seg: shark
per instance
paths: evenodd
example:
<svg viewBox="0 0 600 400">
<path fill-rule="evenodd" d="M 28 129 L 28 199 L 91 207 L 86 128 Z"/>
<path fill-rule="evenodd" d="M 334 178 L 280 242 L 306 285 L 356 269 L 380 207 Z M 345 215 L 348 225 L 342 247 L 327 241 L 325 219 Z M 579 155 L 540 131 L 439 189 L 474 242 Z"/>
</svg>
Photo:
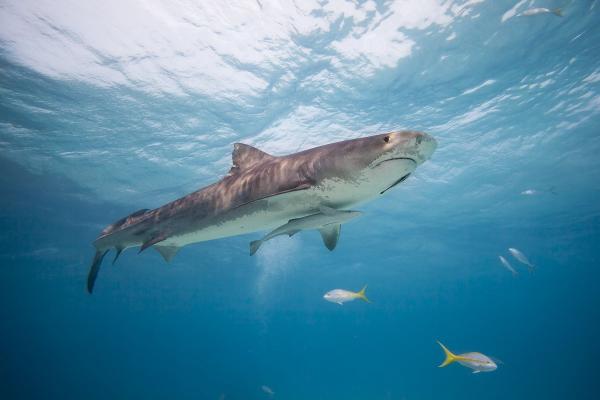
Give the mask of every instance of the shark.
<svg viewBox="0 0 600 400">
<path fill-rule="evenodd" d="M 221 180 L 157 208 L 139 210 L 105 227 L 94 241 L 95 252 L 87 278 L 87 291 L 92 294 L 103 259 L 111 249 L 115 249 L 114 264 L 124 249 L 139 247 L 139 253 L 152 246 L 169 263 L 181 248 L 189 244 L 245 234 L 275 228 L 295 219 L 319 213 L 324 208 L 339 210 L 376 199 L 403 182 L 422 164 L 431 157 L 437 146 L 437 141 L 427 133 L 409 130 L 403 130 L 357 138 L 328 144 L 284 156 L 274 156 L 246 144 L 234 143 L 231 169 Z"/>
</svg>

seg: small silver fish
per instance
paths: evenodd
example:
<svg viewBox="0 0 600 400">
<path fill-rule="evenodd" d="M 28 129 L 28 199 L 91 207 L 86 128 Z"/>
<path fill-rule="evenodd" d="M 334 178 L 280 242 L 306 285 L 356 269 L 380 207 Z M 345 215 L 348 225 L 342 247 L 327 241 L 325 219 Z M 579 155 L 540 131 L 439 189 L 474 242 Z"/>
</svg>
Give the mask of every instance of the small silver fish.
<svg viewBox="0 0 600 400">
<path fill-rule="evenodd" d="M 490 357 L 478 352 L 470 352 L 456 355 L 446 348 L 440 341 L 436 342 L 441 346 L 444 351 L 446 357 L 443 363 L 439 367 L 444 367 L 454 362 L 457 362 L 463 366 L 472 369 L 474 374 L 481 372 L 490 372 L 497 369 L 497 365 Z"/>
<path fill-rule="evenodd" d="M 550 13 L 560 17 L 564 16 L 563 15 L 562 10 L 559 8 L 551 9 L 545 8 L 539 7 L 541 8 L 534 8 L 526 10 L 518 15 L 523 16 L 533 16 L 542 14 L 546 14 Z"/>
<path fill-rule="evenodd" d="M 540 195 L 544 193 L 550 193 L 554 195 L 556 195 L 555 187 L 553 186 L 545 190 L 527 189 L 521 192 L 520 194 L 526 196 L 535 196 Z"/>
<path fill-rule="evenodd" d="M 370 300 L 366 297 L 365 292 L 367 285 L 366 285 L 358 292 L 354 292 L 342 289 L 335 289 L 328 292 L 322 297 L 327 301 L 343 305 L 343 303 L 357 299 L 361 299 L 366 302 L 370 303 Z"/>
<path fill-rule="evenodd" d="M 271 397 L 275 395 L 275 393 L 269 386 L 263 385 L 262 384 L 261 389 L 262 391 Z"/>
<path fill-rule="evenodd" d="M 514 258 L 520 262 L 526 265 L 533 270 L 534 266 L 527 258 L 522 252 L 515 248 L 508 248 L 509 251 Z"/>
<path fill-rule="evenodd" d="M 512 272 L 513 276 L 517 275 L 517 272 L 503 256 L 499 256 L 500 261 L 505 268 L 511 272 Z"/>
<path fill-rule="evenodd" d="M 521 195 L 532 196 L 532 195 L 536 195 L 540 194 L 540 192 L 536 190 L 532 189 L 528 189 L 522 192 L 521 191 Z"/>
</svg>

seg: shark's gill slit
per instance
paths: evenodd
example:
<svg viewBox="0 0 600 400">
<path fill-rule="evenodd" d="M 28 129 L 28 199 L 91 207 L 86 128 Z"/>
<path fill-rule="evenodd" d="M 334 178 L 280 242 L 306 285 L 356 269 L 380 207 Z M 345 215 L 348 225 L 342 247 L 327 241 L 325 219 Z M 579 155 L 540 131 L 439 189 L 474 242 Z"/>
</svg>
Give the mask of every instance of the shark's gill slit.
<svg viewBox="0 0 600 400">
<path fill-rule="evenodd" d="M 384 190 L 379 193 L 382 194 L 383 194 L 388 190 L 399 184 L 408 178 L 411 174 L 412 173 L 408 173 L 395 182 L 390 186 Z"/>
</svg>

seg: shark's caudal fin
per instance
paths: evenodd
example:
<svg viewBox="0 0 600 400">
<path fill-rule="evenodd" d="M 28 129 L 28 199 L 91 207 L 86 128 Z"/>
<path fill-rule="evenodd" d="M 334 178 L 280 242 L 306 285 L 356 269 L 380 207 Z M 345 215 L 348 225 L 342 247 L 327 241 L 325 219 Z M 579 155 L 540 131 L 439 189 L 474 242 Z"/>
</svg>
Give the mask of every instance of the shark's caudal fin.
<svg viewBox="0 0 600 400">
<path fill-rule="evenodd" d="M 366 284 L 358 293 L 357 291 L 357 297 L 368 303 L 371 303 L 371 301 L 367 298 L 365 293 L 367 286 Z"/>
<path fill-rule="evenodd" d="M 255 254 L 258 250 L 262 244 L 263 241 L 261 240 L 258 240 L 250 242 L 250 254 L 251 256 Z"/>
<path fill-rule="evenodd" d="M 442 344 L 442 343 L 438 341 L 436 342 L 440 345 L 444 352 L 446 357 L 442 364 L 441 364 L 437 367 L 444 367 L 458 360 L 459 357 L 455 355 Z"/>
<path fill-rule="evenodd" d="M 337 244 L 340 234 L 341 228 L 341 224 L 330 224 L 332 225 L 327 225 L 319 229 L 319 231 L 322 237 L 323 242 L 330 251 L 334 250 Z"/>
<path fill-rule="evenodd" d="M 88 276 L 87 283 L 87 289 L 90 294 L 93 292 L 94 284 L 98 274 L 103 258 L 107 254 L 108 250 L 103 251 L 96 251 Z"/>
<path fill-rule="evenodd" d="M 560 8 L 556 8 L 552 10 L 551 10 L 553 14 L 555 14 L 557 16 L 562 17 L 563 15 L 562 9 Z"/>
</svg>

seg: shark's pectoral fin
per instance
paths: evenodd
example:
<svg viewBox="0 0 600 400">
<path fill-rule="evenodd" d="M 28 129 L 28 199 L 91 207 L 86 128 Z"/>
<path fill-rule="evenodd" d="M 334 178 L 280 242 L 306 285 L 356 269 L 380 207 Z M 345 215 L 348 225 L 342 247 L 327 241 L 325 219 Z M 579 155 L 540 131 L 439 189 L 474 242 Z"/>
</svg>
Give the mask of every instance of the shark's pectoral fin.
<svg viewBox="0 0 600 400">
<path fill-rule="evenodd" d="M 302 230 L 299 229 L 297 230 L 292 230 L 288 232 L 288 236 L 291 237 L 295 235 L 296 234 Z"/>
<path fill-rule="evenodd" d="M 177 253 L 180 249 L 180 247 L 176 246 L 168 246 L 164 245 L 164 246 L 155 245 L 154 247 L 161 255 L 166 262 L 170 263 L 173 258 Z"/>
<path fill-rule="evenodd" d="M 327 215 L 332 215 L 336 214 L 337 210 L 334 210 L 336 209 L 324 205 L 320 205 L 319 209 L 322 214 Z"/>
<path fill-rule="evenodd" d="M 330 251 L 334 250 L 337 244 L 340 234 L 341 228 L 341 224 L 331 224 L 318 229 L 321 234 L 323 241 L 325 245 Z"/>
<path fill-rule="evenodd" d="M 154 245 L 168 238 L 167 234 L 162 233 L 152 237 L 152 238 L 143 243 L 139 250 L 138 254 L 140 253 L 149 247 Z"/>
<path fill-rule="evenodd" d="M 98 274 L 103 258 L 107 254 L 108 250 L 103 251 L 96 251 L 88 276 L 87 283 L 87 289 L 90 294 L 93 292 L 94 284 Z"/>
</svg>

